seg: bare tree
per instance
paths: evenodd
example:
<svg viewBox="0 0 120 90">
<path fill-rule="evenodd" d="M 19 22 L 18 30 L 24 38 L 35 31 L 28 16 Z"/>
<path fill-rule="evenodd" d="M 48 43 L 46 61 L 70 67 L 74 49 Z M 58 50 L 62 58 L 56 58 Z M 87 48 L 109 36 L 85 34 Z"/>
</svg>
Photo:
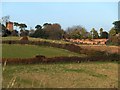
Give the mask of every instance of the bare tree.
<svg viewBox="0 0 120 90">
<path fill-rule="evenodd" d="M 3 22 L 1 23 L 5 25 L 7 24 L 5 23 L 10 21 L 10 16 L 9 15 L 7 16 L 2 17 L 1 22 Z"/>
</svg>

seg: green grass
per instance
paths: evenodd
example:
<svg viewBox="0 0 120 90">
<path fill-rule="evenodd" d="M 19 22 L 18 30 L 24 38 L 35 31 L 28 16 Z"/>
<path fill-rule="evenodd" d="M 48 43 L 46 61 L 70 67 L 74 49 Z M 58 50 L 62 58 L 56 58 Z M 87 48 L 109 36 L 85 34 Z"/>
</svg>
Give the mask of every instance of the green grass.
<svg viewBox="0 0 120 90">
<path fill-rule="evenodd" d="M 0 63 L 0 90 L 2 87 L 2 65 Z"/>
<path fill-rule="evenodd" d="M 52 40 L 48 39 L 36 38 L 29 37 L 27 38 L 31 41 L 45 41 L 53 43 L 57 43 L 64 44 L 69 43 L 71 42 L 66 42 L 63 40 Z M 7 36 L 9 37 L 1 37 L 3 41 L 4 40 L 20 40 L 21 37 L 11 36 Z"/>
<path fill-rule="evenodd" d="M 3 84 L 2 82 L 3 88 L 6 88 L 12 80 L 13 79 L 15 78 L 15 81 L 12 87 L 15 88 L 59 88 L 103 88 L 111 88 L 118 87 L 118 66 L 117 62 L 102 62 L 98 61 L 100 62 L 74 63 L 66 63 L 46 64 L 41 64 L 21 65 L 23 64 L 17 65 L 9 65 L 5 66 L 5 71 L 2 72 L 3 76 Z M 84 55 L 83 55 L 75 53 L 62 49 L 57 48 L 40 46 L 30 45 L 25 45 L 13 44 L 15 45 L 2 44 L 2 57 L 9 58 L 18 58 L 16 57 L 24 58 L 33 57 L 36 55 L 44 55 L 48 57 L 63 56 L 86 56 Z M 19 40 L 20 37 L 6 37 L 1 39 L 8 40 Z M 63 42 L 58 40 L 48 40 L 48 41 L 52 42 L 63 43 L 64 45 L 64 40 Z M 41 40 L 46 40 L 44 39 L 40 39 L 28 38 L 31 40 L 36 40 L 34 41 Z"/>
<path fill-rule="evenodd" d="M 58 88 L 56 87 L 71 88 L 113 88 L 118 86 L 118 65 L 117 63 L 107 62 L 101 62 L 100 64 L 96 64 L 96 62 L 92 62 L 90 63 L 65 63 L 47 64 L 42 64 L 24 65 L 8 65 L 5 67 L 5 71 L 3 73 L 3 87 L 7 87 L 12 78 L 16 77 L 16 79 L 13 87 L 16 88 L 20 87 L 21 88 L 28 88 L 32 87 L 37 88 Z M 107 68 L 107 67 L 111 67 L 112 68 Z M 98 61 L 97 63 L 99 63 Z"/>
<path fill-rule="evenodd" d="M 19 40 L 21 38 L 19 37 L 13 36 L 9 36 L 7 37 L 1 37 L 2 40 Z"/>
<path fill-rule="evenodd" d="M 85 55 L 81 55 L 73 52 L 68 51 L 68 50 L 56 48 L 50 47 L 41 46 L 33 45 L 25 45 L 13 44 L 11 45 L 7 44 L 3 44 L 2 47 L 2 57 L 5 58 L 22 58 L 35 57 L 35 55 L 43 55 L 47 57 L 53 57 L 57 56 L 55 57 L 60 56 L 80 56 L 78 57 L 82 56 L 86 56 Z"/>
</svg>

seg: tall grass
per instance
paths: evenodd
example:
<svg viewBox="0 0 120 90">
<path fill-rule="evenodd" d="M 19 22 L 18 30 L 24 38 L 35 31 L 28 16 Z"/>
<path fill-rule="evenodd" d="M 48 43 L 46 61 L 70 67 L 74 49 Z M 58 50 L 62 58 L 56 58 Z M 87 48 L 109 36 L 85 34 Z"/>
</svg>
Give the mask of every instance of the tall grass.
<svg viewBox="0 0 120 90">
<path fill-rule="evenodd" d="M 7 65 L 5 70 L 3 73 L 4 80 L 3 81 L 3 87 L 5 88 L 9 87 L 7 88 L 57 88 L 61 87 L 66 88 L 70 87 L 71 88 L 111 88 L 118 87 L 118 70 L 117 63 L 105 62 L 94 62 L 89 63 L 65 63 L 47 64 L 43 64 L 25 65 Z"/>
</svg>

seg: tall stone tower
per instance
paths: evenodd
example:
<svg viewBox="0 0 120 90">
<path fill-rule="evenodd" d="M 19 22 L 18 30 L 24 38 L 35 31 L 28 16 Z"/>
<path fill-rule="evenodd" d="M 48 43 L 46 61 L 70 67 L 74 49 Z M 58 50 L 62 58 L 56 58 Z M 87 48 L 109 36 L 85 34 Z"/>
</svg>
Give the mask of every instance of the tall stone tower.
<svg viewBox="0 0 120 90">
<path fill-rule="evenodd" d="M 13 31 L 13 22 L 6 22 L 6 27 L 9 31 Z"/>
</svg>

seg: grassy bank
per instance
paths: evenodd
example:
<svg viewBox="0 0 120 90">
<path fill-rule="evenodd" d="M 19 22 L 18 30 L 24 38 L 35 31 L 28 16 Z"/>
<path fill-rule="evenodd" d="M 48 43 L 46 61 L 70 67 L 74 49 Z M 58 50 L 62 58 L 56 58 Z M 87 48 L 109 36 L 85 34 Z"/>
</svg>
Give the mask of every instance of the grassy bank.
<svg viewBox="0 0 120 90">
<path fill-rule="evenodd" d="M 53 40 L 40 38 L 35 38 L 29 37 L 27 38 L 31 41 L 45 41 L 53 43 L 57 43 L 64 44 L 69 43 L 71 42 L 66 42 L 63 40 Z M 7 37 L 1 37 L 2 40 L 20 40 L 21 38 L 22 37 L 9 36 Z"/>
<path fill-rule="evenodd" d="M 48 47 L 33 45 L 26 45 L 12 44 L 13 45 L 6 44 L 2 44 L 2 57 L 5 58 L 24 58 L 35 57 L 35 55 L 43 55 L 47 57 L 53 57 L 57 56 L 55 57 L 60 56 L 85 56 L 83 55 L 79 55 L 81 54 L 71 52 L 67 50 L 58 48 Z"/>
<path fill-rule="evenodd" d="M 8 65 L 5 67 L 5 71 L 3 73 L 3 87 L 7 87 L 22 88 L 34 87 L 35 88 L 54 88 L 58 87 L 65 88 L 102 88 L 111 88 L 118 87 L 118 64 L 115 62 L 93 62 L 89 63 L 66 63 L 48 64 L 43 64 L 25 65 Z M 11 86 L 10 82 L 13 82 L 13 86 Z M 13 79 L 14 81 L 14 82 L 12 81 Z"/>
<path fill-rule="evenodd" d="M 117 62 L 106 62 L 97 61 L 93 62 L 71 63 L 69 62 L 65 63 L 37 64 L 30 64 L 24 65 L 20 64 L 8 65 L 8 64 L 4 67 L 3 76 L 3 88 L 28 88 L 73 88 L 113 88 L 118 87 L 118 66 Z M 74 53 L 64 49 L 56 48 L 45 46 L 30 45 L 10 44 L 2 44 L 2 57 L 5 58 L 27 58 L 34 57 L 37 55 L 43 55 L 47 57 L 70 56 L 76 56 L 83 57 L 86 55 L 82 54 Z M 20 38 L 16 37 L 7 37 L 3 39 L 5 40 L 9 40 L 8 39 L 12 40 L 17 40 Z M 64 40 L 63 42 L 58 40 L 58 42 L 53 40 L 48 40 L 51 42 L 63 43 L 64 45 Z M 100 49 L 104 51 L 105 51 L 103 46 L 103 48 Z M 91 46 L 89 47 L 91 51 L 93 50 L 95 50 L 90 48 Z M 89 48 L 87 47 L 81 47 L 87 49 Z M 34 40 L 40 40 L 32 38 Z M 107 59 L 102 59 L 105 60 Z"/>
</svg>

